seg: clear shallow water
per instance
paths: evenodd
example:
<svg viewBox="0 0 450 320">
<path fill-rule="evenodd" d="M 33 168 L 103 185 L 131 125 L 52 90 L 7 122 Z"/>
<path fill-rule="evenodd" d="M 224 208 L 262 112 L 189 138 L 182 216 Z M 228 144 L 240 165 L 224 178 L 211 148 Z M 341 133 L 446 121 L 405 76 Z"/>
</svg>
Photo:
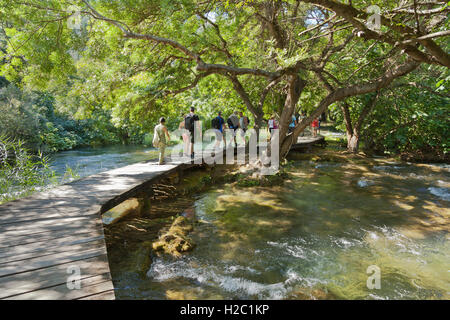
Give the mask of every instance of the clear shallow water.
<svg viewBox="0 0 450 320">
<path fill-rule="evenodd" d="M 83 177 L 124 166 L 138 162 L 157 158 L 158 154 L 156 148 L 145 148 L 141 146 L 125 146 L 119 145 L 115 146 L 92 148 L 82 148 L 74 150 L 64 151 L 56 153 L 51 156 L 51 169 L 54 170 L 57 176 L 63 177 L 68 167 L 74 170 L 79 177 Z"/>
<path fill-rule="evenodd" d="M 450 299 L 449 193 L 450 189 L 450 175 L 448 165 L 415 165 L 388 163 L 378 165 L 364 164 L 318 163 L 302 161 L 294 164 L 289 170 L 292 178 L 281 187 L 265 188 L 238 188 L 228 185 L 214 188 L 197 196 L 194 205 L 200 223 L 191 235 L 197 244 L 196 250 L 177 260 L 169 257 L 153 257 L 153 262 L 145 277 L 129 271 L 131 263 L 123 251 L 122 264 L 128 266 L 127 272 L 112 265 L 117 298 L 125 299 L 389 299 Z M 366 283 L 368 276 L 367 267 L 377 265 L 381 271 L 381 289 L 368 290 Z M 120 251 L 112 253 L 120 255 Z"/>
<path fill-rule="evenodd" d="M 88 148 L 83 148 L 55 153 L 50 155 L 50 168 L 54 171 L 55 175 L 43 182 L 42 185 L 32 188 L 32 190 L 16 186 L 12 186 L 4 194 L 0 194 L 0 202 L 3 197 L 9 200 L 26 196 L 32 194 L 32 192 L 38 192 L 47 190 L 61 184 L 70 182 L 74 180 L 105 171 L 143 161 L 154 160 L 158 158 L 158 151 L 154 148 L 139 146 L 133 146 L 117 145 L 115 146 Z"/>
</svg>

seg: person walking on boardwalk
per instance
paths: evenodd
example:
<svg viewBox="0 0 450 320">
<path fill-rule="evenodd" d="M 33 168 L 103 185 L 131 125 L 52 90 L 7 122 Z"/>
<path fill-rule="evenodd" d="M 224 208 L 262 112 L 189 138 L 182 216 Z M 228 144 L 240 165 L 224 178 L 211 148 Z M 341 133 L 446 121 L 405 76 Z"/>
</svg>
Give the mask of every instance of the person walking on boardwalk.
<svg viewBox="0 0 450 320">
<path fill-rule="evenodd" d="M 194 138 L 195 130 L 194 130 L 196 126 L 198 121 L 200 120 L 198 116 L 198 115 L 195 114 L 195 109 L 196 108 L 192 107 L 190 108 L 190 112 L 185 118 L 185 129 L 189 131 L 190 135 L 190 145 L 189 152 L 190 150 L 191 159 L 194 159 Z"/>
<path fill-rule="evenodd" d="M 307 116 L 305 111 L 302 111 L 300 116 L 298 118 L 298 123 L 302 122 Z M 305 137 L 305 133 L 304 129 L 301 133 L 302 138 L 304 135 Z"/>
<path fill-rule="evenodd" d="M 268 121 L 268 127 L 270 134 L 270 138 L 272 137 L 273 131 L 274 129 L 278 129 L 278 125 L 276 119 L 275 120 L 275 115 L 272 115 L 270 119 Z"/>
<path fill-rule="evenodd" d="M 158 147 L 159 149 L 159 165 L 161 165 L 164 163 L 164 159 L 165 149 L 167 145 L 167 144 L 170 140 L 170 136 L 166 126 L 165 125 L 165 118 L 161 116 L 160 120 L 160 124 L 155 127 L 154 132 L 154 145 Z M 166 137 L 167 135 L 167 139 L 166 141 Z"/>
<path fill-rule="evenodd" d="M 227 122 L 229 129 L 232 129 L 232 138 L 229 143 L 231 147 L 233 141 L 234 139 L 235 147 L 237 147 L 236 134 L 236 132 L 239 127 L 239 119 L 237 115 L 237 111 L 234 111 L 229 117 L 227 120 Z"/>
<path fill-rule="evenodd" d="M 289 125 L 289 129 L 288 127 L 289 133 L 293 132 L 295 128 L 298 123 L 297 120 L 298 119 L 293 113 L 292 117 L 291 122 Z"/>
<path fill-rule="evenodd" d="M 212 127 L 212 128 L 216 130 L 216 139 L 215 148 L 219 147 L 222 140 L 224 143 L 224 147 L 226 147 L 226 140 L 224 134 L 224 130 L 226 127 L 224 117 L 223 119 L 222 114 L 219 110 L 218 115 L 218 116 L 211 121 Z"/>
<path fill-rule="evenodd" d="M 243 112 L 239 112 L 239 125 L 241 129 L 242 129 L 241 134 L 244 139 L 245 135 L 245 134 L 248 129 L 249 124 L 250 122 L 248 117 L 246 116 L 244 116 Z"/>
<path fill-rule="evenodd" d="M 319 125 L 319 121 L 318 118 L 315 118 L 312 123 L 313 135 L 315 137 L 317 137 L 317 133 Z"/>
<path fill-rule="evenodd" d="M 187 157 L 189 154 L 189 135 L 186 133 L 182 133 L 183 147 L 183 156 Z M 181 113 L 181 121 L 178 129 L 181 130 L 185 129 L 185 119 L 186 115 L 183 113 Z"/>
</svg>

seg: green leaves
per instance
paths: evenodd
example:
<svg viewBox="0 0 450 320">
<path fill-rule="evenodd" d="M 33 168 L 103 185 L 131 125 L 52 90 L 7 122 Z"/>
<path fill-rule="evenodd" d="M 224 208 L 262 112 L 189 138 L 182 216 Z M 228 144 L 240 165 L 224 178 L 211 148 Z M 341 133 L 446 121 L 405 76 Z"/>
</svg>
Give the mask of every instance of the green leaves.
<svg viewBox="0 0 450 320">
<path fill-rule="evenodd" d="M 29 194 L 36 190 L 37 188 L 45 186 L 54 176 L 53 172 L 49 167 L 49 160 L 40 153 L 36 156 L 30 153 L 24 146 L 23 142 L 19 140 L 14 140 L 4 135 L 0 134 L 0 204 Z"/>
</svg>

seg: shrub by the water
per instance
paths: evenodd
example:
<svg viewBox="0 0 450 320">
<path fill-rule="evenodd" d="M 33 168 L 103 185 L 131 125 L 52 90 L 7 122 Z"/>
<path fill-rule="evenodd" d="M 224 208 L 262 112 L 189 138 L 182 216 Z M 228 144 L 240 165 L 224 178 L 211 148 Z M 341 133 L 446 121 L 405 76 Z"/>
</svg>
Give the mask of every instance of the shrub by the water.
<svg viewBox="0 0 450 320">
<path fill-rule="evenodd" d="M 54 172 L 49 168 L 49 159 L 41 154 L 35 155 L 29 152 L 23 145 L 22 141 L 9 138 L 0 134 L 0 204 L 11 200 L 31 194 L 34 191 L 48 184 L 55 176 Z"/>
</svg>

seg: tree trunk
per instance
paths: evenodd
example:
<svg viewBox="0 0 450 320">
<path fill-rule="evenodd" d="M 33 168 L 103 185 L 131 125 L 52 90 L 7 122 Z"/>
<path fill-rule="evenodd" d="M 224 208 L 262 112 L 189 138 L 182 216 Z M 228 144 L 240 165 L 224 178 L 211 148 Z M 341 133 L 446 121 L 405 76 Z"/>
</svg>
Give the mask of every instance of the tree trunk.
<svg viewBox="0 0 450 320">
<path fill-rule="evenodd" d="M 349 105 L 345 102 L 341 105 L 341 109 L 343 113 L 344 118 L 344 122 L 346 126 L 347 146 L 348 151 L 353 153 L 357 153 L 358 152 L 359 142 L 359 134 L 356 134 L 352 124 Z"/>
<path fill-rule="evenodd" d="M 359 135 L 353 134 L 351 136 L 347 135 L 348 139 L 347 146 L 348 151 L 354 153 L 358 153 L 359 147 Z"/>
<path fill-rule="evenodd" d="M 257 137 L 257 141 L 259 141 L 260 131 L 262 127 L 263 123 L 263 114 L 257 113 L 258 114 L 254 114 L 255 121 L 254 128 L 256 132 Z"/>
<path fill-rule="evenodd" d="M 420 64 L 416 61 L 411 60 L 392 69 L 387 70 L 385 74 L 376 80 L 368 83 L 353 85 L 349 87 L 334 89 L 320 102 L 316 109 L 312 112 L 310 116 L 302 120 L 295 128 L 292 140 L 295 141 L 301 132 L 317 117 L 323 112 L 333 103 L 344 100 L 345 98 L 374 92 L 386 87 L 391 84 L 393 80 L 407 74 L 416 69 Z M 289 151 L 291 145 L 285 140 L 280 145 L 280 159 L 286 156 Z"/>
<path fill-rule="evenodd" d="M 345 102 L 342 104 L 341 109 L 343 113 L 345 125 L 346 125 L 347 145 L 348 151 L 354 153 L 358 153 L 359 149 L 359 145 L 361 129 L 364 121 L 373 109 L 375 106 L 379 96 L 379 91 L 377 91 L 369 100 L 367 104 L 363 108 L 359 116 L 355 125 L 353 127 L 351 118 L 349 105 Z"/>
<path fill-rule="evenodd" d="M 284 107 L 280 117 L 279 136 L 279 147 L 280 160 L 287 154 L 286 149 L 289 150 L 294 142 L 294 134 L 288 135 L 289 125 L 292 121 L 292 116 L 296 109 L 296 106 L 299 100 L 301 94 L 303 90 L 307 83 L 297 75 L 290 75 L 288 79 L 288 92 L 285 101 Z"/>
</svg>

